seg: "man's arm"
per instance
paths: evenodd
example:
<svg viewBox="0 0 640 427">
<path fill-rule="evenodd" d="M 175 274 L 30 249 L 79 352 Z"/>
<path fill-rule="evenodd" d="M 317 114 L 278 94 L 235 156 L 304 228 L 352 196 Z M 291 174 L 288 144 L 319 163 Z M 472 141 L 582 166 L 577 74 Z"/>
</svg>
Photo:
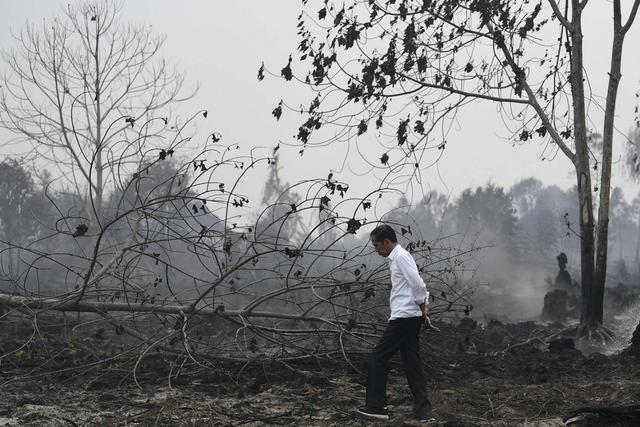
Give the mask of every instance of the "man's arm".
<svg viewBox="0 0 640 427">
<path fill-rule="evenodd" d="M 409 284 L 415 303 L 418 304 L 422 312 L 423 320 L 426 327 L 435 331 L 439 331 L 439 329 L 432 324 L 428 312 L 428 303 L 429 293 L 424 282 L 420 276 L 417 267 L 413 258 L 409 256 L 410 257 L 400 257 L 398 260 L 398 265 L 399 269 Z"/>
<path fill-rule="evenodd" d="M 406 255 L 398 257 L 397 264 L 399 270 L 408 283 L 411 290 L 414 302 L 418 305 L 428 302 L 429 293 L 424 282 L 420 276 L 415 262 L 411 256 Z"/>
<path fill-rule="evenodd" d="M 422 304 L 420 304 L 420 308 L 421 308 L 424 325 L 429 329 L 439 332 L 441 330 L 440 329 L 431 323 L 430 317 L 428 313 L 428 304 L 429 303 L 425 302 Z"/>
</svg>

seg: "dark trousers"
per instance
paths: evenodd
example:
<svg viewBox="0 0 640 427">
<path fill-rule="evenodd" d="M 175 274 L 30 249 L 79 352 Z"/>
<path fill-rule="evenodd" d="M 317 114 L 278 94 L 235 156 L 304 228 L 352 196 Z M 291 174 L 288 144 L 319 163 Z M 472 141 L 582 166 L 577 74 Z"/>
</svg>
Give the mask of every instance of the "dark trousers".
<svg viewBox="0 0 640 427">
<path fill-rule="evenodd" d="M 421 416 L 431 414 L 431 404 L 429 400 L 425 376 L 421 364 L 419 352 L 419 334 L 422 323 L 422 317 L 413 317 L 390 320 L 379 342 L 371 353 L 369 361 L 366 400 L 366 406 L 373 408 L 383 408 L 386 404 L 386 384 L 389 367 L 389 361 L 394 354 L 400 351 L 404 368 L 409 386 L 413 396 L 413 407 L 414 415 Z"/>
</svg>

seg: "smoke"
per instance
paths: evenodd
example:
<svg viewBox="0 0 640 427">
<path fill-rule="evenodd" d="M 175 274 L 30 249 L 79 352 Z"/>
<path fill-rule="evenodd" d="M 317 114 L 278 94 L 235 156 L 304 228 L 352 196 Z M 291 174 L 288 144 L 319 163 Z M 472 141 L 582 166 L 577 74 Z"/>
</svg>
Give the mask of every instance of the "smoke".
<svg viewBox="0 0 640 427">
<path fill-rule="evenodd" d="M 490 247 L 483 250 L 478 259 L 479 265 L 472 283 L 474 293 L 471 302 L 474 306 L 473 317 L 478 320 L 489 320 L 493 319 L 505 322 L 532 320 L 537 319 L 542 311 L 544 296 L 549 289 L 550 276 L 553 272 L 546 266 L 514 257 L 512 254 L 500 247 Z"/>
</svg>

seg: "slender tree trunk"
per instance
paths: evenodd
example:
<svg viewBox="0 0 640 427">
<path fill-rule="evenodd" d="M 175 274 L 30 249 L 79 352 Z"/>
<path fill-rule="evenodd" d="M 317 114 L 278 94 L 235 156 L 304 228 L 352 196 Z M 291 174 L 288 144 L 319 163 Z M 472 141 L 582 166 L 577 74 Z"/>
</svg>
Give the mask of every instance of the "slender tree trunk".
<svg viewBox="0 0 640 427">
<path fill-rule="evenodd" d="M 591 184 L 589 172 L 588 155 L 585 153 L 586 160 L 581 162 L 579 159 L 576 168 L 578 179 L 578 189 L 580 208 L 580 230 L 581 240 L 580 244 L 581 254 L 581 288 L 582 310 L 581 319 L 583 323 L 587 323 L 591 322 L 592 316 L 588 302 L 589 302 L 593 285 L 595 264 L 594 263 L 595 243 L 593 210 L 592 201 Z"/>
<path fill-rule="evenodd" d="M 593 199 L 591 188 L 591 181 L 587 132 L 584 82 L 583 69 L 583 55 L 581 19 L 582 10 L 578 0 L 572 0 L 572 28 L 570 32 L 571 42 L 571 78 L 570 78 L 573 102 L 574 125 L 576 158 L 575 163 L 580 210 L 579 215 L 580 228 L 581 276 L 582 322 L 590 322 L 592 317 L 589 304 L 591 291 L 593 286 L 595 242 L 594 230 Z"/>
<path fill-rule="evenodd" d="M 638 222 L 637 239 L 636 244 L 635 257 L 634 259 L 637 270 L 638 268 L 638 273 L 640 273 L 640 216 L 639 214 Z"/>
<path fill-rule="evenodd" d="M 102 204 L 103 200 L 103 188 L 104 184 L 103 179 L 103 169 L 102 154 L 101 149 L 98 145 L 97 149 L 95 162 L 96 176 L 96 189 L 94 193 L 94 202 L 95 214 L 97 222 L 97 225 L 100 225 L 102 221 L 103 208 Z"/>
<path fill-rule="evenodd" d="M 596 258 L 594 287 L 590 295 L 589 308 L 591 325 L 603 323 L 603 317 L 604 294 L 607 266 L 607 252 L 609 217 L 611 178 L 612 148 L 616 102 L 619 83 L 621 76 L 621 61 L 624 38 L 624 33 L 622 29 L 621 18 L 620 0 L 614 0 L 614 29 L 610 69 L 605 111 L 603 135 L 603 148 L 601 168 L 600 197 L 598 214 Z"/>
<path fill-rule="evenodd" d="M 96 113 L 95 158 L 96 180 L 94 203 L 95 213 L 97 224 L 100 226 L 102 218 L 102 208 L 104 184 L 103 179 L 102 139 L 102 131 L 101 126 L 102 122 L 101 111 L 101 93 L 100 80 L 101 76 L 100 71 L 99 44 L 100 27 L 101 23 L 100 16 L 96 17 L 96 30 L 94 58 L 95 62 L 95 91 Z"/>
</svg>

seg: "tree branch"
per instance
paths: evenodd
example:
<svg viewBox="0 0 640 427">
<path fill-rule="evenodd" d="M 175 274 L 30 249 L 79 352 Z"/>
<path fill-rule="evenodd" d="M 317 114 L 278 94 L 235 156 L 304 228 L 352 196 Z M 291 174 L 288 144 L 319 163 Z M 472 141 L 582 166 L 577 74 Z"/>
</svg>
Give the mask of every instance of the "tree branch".
<svg viewBox="0 0 640 427">
<path fill-rule="evenodd" d="M 622 32 L 625 33 L 629 30 L 633 23 L 635 19 L 638 9 L 640 5 L 640 0 L 635 0 L 633 4 L 632 9 L 626 23 L 625 24 L 622 28 Z"/>
<path fill-rule="evenodd" d="M 533 91 L 527 81 L 523 71 L 516 63 L 513 57 L 508 49 L 504 41 L 497 42 L 504 55 L 516 78 L 522 85 L 528 96 L 530 103 L 538 115 L 542 122 L 554 141 L 571 162 L 575 164 L 576 156 L 564 142 L 553 125 L 542 107 L 539 103 Z M 492 33 L 494 31 L 493 26 L 489 23 L 486 24 Z"/>
<path fill-rule="evenodd" d="M 572 32 L 573 30 L 573 26 L 569 20 L 564 16 L 560 10 L 556 1 L 557 0 L 547 0 L 554 12 L 554 13 L 563 26 L 569 31 Z"/>
</svg>

